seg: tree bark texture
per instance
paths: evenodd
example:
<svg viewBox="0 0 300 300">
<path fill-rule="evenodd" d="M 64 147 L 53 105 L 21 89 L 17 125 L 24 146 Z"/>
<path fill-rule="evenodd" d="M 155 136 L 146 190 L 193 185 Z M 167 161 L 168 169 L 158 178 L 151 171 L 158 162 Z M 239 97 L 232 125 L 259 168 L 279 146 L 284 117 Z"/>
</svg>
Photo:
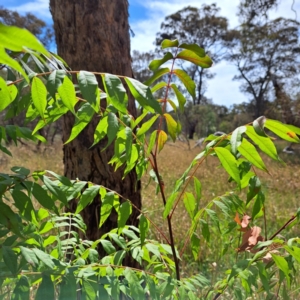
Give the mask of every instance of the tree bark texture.
<svg viewBox="0 0 300 300">
<path fill-rule="evenodd" d="M 130 42 L 128 18 L 128 0 L 50 0 L 50 8 L 53 18 L 58 54 L 68 63 L 72 70 L 82 70 L 104 72 L 132 77 L 130 50 Z M 107 164 L 113 155 L 113 144 L 101 153 L 101 150 L 106 146 L 107 140 L 103 140 L 98 144 L 90 149 L 93 142 L 94 130 L 100 119 L 95 117 L 89 125 L 75 140 L 68 144 L 64 145 L 64 154 L 65 176 L 73 179 L 77 178 L 107 187 L 119 193 L 140 208 L 141 204 L 140 184 L 137 180 L 135 171 L 130 172 L 126 178 L 122 180 L 123 173 L 120 169 L 114 172 L 113 167 Z M 111 215 L 99 231 L 98 227 L 101 202 L 98 198 L 84 210 L 82 214 L 87 227 L 87 239 L 96 240 L 103 234 L 117 227 L 117 215 Z M 74 123 L 74 118 L 72 114 L 66 114 L 63 119 L 63 140 L 67 141 Z M 137 226 L 137 217 L 139 212 L 133 208 L 133 213 L 128 223 Z M 129 110 L 132 115 L 136 115 L 134 99 L 129 99 Z M 73 201 L 69 209 L 74 212 L 77 204 Z M 99 77 L 98 81 L 101 86 L 101 81 Z"/>
</svg>

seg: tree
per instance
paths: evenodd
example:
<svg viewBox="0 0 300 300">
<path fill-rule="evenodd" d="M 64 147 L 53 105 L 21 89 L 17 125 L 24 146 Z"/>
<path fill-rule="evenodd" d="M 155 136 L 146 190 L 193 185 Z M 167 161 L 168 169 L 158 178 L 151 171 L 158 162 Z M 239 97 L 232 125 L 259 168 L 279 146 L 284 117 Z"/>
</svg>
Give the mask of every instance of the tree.
<svg viewBox="0 0 300 300">
<path fill-rule="evenodd" d="M 227 19 L 218 15 L 220 10 L 216 4 L 207 5 L 203 4 L 200 10 L 199 8 L 188 6 L 173 14 L 166 17 L 164 22 L 161 25 L 161 31 L 157 33 L 156 41 L 155 42 L 158 47 L 164 39 L 177 39 L 183 42 L 192 44 L 195 43 L 199 45 L 207 51 L 214 62 L 215 63 L 219 62 L 224 52 L 222 46 L 222 39 L 226 36 L 228 24 Z M 205 92 L 205 80 L 213 78 L 214 74 L 210 70 L 194 65 L 193 65 L 186 69 L 186 71 L 195 82 L 197 86 L 196 98 L 192 99 L 194 105 L 198 105 L 203 103 L 203 96 Z"/>
<path fill-rule="evenodd" d="M 52 26 L 47 25 L 44 21 L 38 18 L 31 13 L 27 13 L 23 16 L 16 11 L 12 11 L 4 8 L 0 6 L 0 23 L 8 25 L 19 26 L 17 27 L 25 28 L 35 35 L 45 46 L 49 48 L 53 44 L 54 40 L 54 32 Z"/>
<path fill-rule="evenodd" d="M 128 15 L 128 0 L 113 0 L 108 3 L 99 1 L 81 0 L 74 1 L 68 0 L 50 0 L 50 8 L 53 18 L 58 54 L 63 57 L 73 70 L 87 70 L 91 71 L 100 70 L 104 72 L 132 77 Z M 99 120 L 95 118 L 84 130 L 77 139 L 68 144 L 64 145 L 64 155 L 65 175 L 70 178 L 76 178 L 104 185 L 116 191 L 127 199 L 131 200 L 137 208 L 141 208 L 140 183 L 137 178 L 136 172 L 132 171 L 123 179 L 123 169 L 115 170 L 109 162 L 114 153 L 112 145 L 104 151 L 107 139 L 92 147 L 94 136 L 94 132 Z M 112 217 L 107 221 L 101 230 L 97 230 L 99 221 L 100 199 L 95 199 L 83 214 L 83 218 L 87 225 L 87 237 L 91 240 L 96 240 L 104 233 L 117 227 L 117 216 Z M 63 120 L 63 141 L 68 139 L 75 120 L 73 115 L 69 113 Z M 132 116 L 136 116 L 136 109 L 134 100 L 130 97 L 128 108 Z M 137 225 L 139 212 L 135 208 L 130 220 L 130 224 Z M 71 204 L 71 211 L 76 211 L 76 201 Z M 102 99 L 101 106 L 105 108 L 105 103 Z M 100 76 L 97 81 L 102 84 Z"/>
<path fill-rule="evenodd" d="M 241 90 L 250 95 L 254 105 L 253 115 L 256 119 L 266 111 L 266 104 L 274 99 L 272 95 L 272 82 L 275 77 L 277 81 L 292 81 L 299 72 L 299 59 L 297 53 L 300 52 L 298 32 L 300 23 L 294 20 L 282 18 L 272 20 L 268 20 L 266 15 L 266 9 L 263 16 L 254 13 L 255 9 L 248 5 L 253 4 L 257 4 L 257 1 L 246 1 L 246 4 L 241 3 L 240 16 L 243 22 L 238 29 L 232 30 L 228 35 L 228 47 L 229 53 L 227 57 L 229 61 L 235 64 L 238 70 L 239 74 L 234 77 L 234 80 L 242 80 Z M 265 1 L 262 5 L 265 4 L 265 9 L 271 8 L 274 4 Z"/>
</svg>

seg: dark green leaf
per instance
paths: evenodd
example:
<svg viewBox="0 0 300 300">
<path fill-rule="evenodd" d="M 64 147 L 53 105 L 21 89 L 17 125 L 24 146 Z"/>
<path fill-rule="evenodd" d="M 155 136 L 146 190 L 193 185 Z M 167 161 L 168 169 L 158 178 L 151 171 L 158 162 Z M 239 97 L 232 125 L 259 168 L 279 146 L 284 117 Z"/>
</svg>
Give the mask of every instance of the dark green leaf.
<svg viewBox="0 0 300 300">
<path fill-rule="evenodd" d="M 42 278 L 42 281 L 36 293 L 35 300 L 55 299 L 55 296 L 54 285 L 52 281 L 50 276 L 44 274 Z"/>
<path fill-rule="evenodd" d="M 95 111 L 95 112 L 99 112 L 100 98 L 98 87 L 98 82 L 94 74 L 90 72 L 86 71 L 80 71 L 77 78 L 78 78 L 78 82 L 80 90 L 85 100 L 89 101 L 88 102 Z"/>
<path fill-rule="evenodd" d="M 103 82 L 107 96 L 108 102 L 110 103 L 117 109 L 121 112 L 125 114 L 127 113 L 127 105 L 128 99 L 126 91 L 121 81 L 117 76 L 109 74 L 106 74 L 102 75 Z"/>
<path fill-rule="evenodd" d="M 88 204 L 90 204 L 99 193 L 100 186 L 98 185 L 94 185 L 90 186 L 86 189 L 84 191 L 79 200 L 76 210 L 75 214 L 77 214 L 83 210 Z"/>
<path fill-rule="evenodd" d="M 200 244 L 200 240 L 198 236 L 197 236 L 195 232 L 194 232 L 191 237 L 191 245 L 192 253 L 194 257 L 195 261 L 196 260 L 199 258 Z"/>
<path fill-rule="evenodd" d="M 149 222 L 147 218 L 142 214 L 139 219 L 139 225 L 140 235 L 141 245 L 143 245 L 146 237 L 146 235 L 149 229 Z"/>
<path fill-rule="evenodd" d="M 47 82 L 46 87 L 53 99 L 55 99 L 55 96 L 59 86 L 63 83 L 64 77 L 66 76 L 66 72 L 63 70 L 54 70 L 49 76 Z"/>
<path fill-rule="evenodd" d="M 87 126 L 93 117 L 93 116 L 95 112 L 91 105 L 88 103 L 84 103 L 80 108 L 78 111 L 78 118 L 76 118 L 76 121 L 73 127 L 72 128 L 71 134 L 69 138 L 65 143 L 66 144 L 70 142 L 77 137 L 82 130 Z"/>
<path fill-rule="evenodd" d="M 105 148 L 107 148 L 112 142 L 115 138 L 117 134 L 119 127 L 119 123 L 117 118 L 115 114 L 110 112 L 109 114 L 108 112 L 108 128 L 107 130 L 108 142 Z"/>
<path fill-rule="evenodd" d="M 42 178 L 41 178 L 47 188 L 51 193 L 57 197 L 57 199 L 66 205 L 67 205 L 67 200 L 66 195 L 60 188 L 56 183 L 51 180 L 46 176 L 42 176 Z"/>
<path fill-rule="evenodd" d="M 131 297 L 134 299 L 143 299 L 145 298 L 145 294 L 144 291 L 139 282 L 139 280 L 137 276 L 131 269 L 127 268 L 126 268 L 123 273 L 125 277 L 129 284 L 130 292 Z"/>
<path fill-rule="evenodd" d="M 5 246 L 2 246 L 2 253 L 4 262 L 7 267 L 11 272 L 14 276 L 17 275 L 18 269 L 18 257 L 14 251 L 9 247 Z M 1 30 L 1 26 L 0 28 Z"/>
<path fill-rule="evenodd" d="M 30 287 L 29 282 L 27 277 L 22 275 L 16 284 L 16 285 L 11 298 L 13 300 L 29 300 L 30 298 Z"/>
<path fill-rule="evenodd" d="M 118 230 L 121 231 L 124 227 L 128 219 L 132 212 L 132 207 L 129 201 L 125 201 L 120 205 L 118 213 Z"/>
<path fill-rule="evenodd" d="M 34 208 L 32 204 L 31 199 L 23 192 L 19 190 L 15 189 L 14 188 L 11 192 L 13 198 L 15 203 L 14 204 L 17 208 L 19 210 L 19 214 L 29 221 L 32 221 L 32 214 L 34 214 Z"/>
<path fill-rule="evenodd" d="M 247 200 L 246 204 L 248 204 L 250 200 L 254 198 L 261 190 L 261 183 L 258 177 L 257 176 L 253 176 L 249 181 L 249 189 L 247 195 Z"/>
<path fill-rule="evenodd" d="M 168 52 L 167 52 L 162 59 L 158 59 L 151 61 L 151 62 L 148 67 L 149 67 L 150 70 L 155 71 L 163 64 L 168 61 L 172 59 L 173 59 L 173 57 L 172 53 Z"/>
<path fill-rule="evenodd" d="M 85 300 L 93 300 L 97 299 L 96 292 L 93 287 L 91 283 L 87 280 L 83 280 L 82 299 Z"/>
<path fill-rule="evenodd" d="M 51 269 L 53 269 L 55 266 L 54 261 L 53 263 L 52 257 L 48 254 L 36 248 L 33 248 L 32 250 L 36 255 L 39 259 L 40 260 L 48 267 Z"/>
<path fill-rule="evenodd" d="M 173 72 L 180 80 L 184 85 L 187 90 L 192 97 L 195 98 L 196 96 L 196 95 L 195 91 L 196 87 L 195 83 L 191 78 L 185 71 L 178 69 L 174 69 Z"/>
<path fill-rule="evenodd" d="M 105 194 L 104 198 L 101 199 L 102 204 L 101 205 L 101 210 L 100 217 L 99 228 L 101 227 L 109 216 L 114 205 L 114 200 L 115 196 L 113 192 L 109 192 Z"/>
<path fill-rule="evenodd" d="M 59 300 L 66 300 L 77 299 L 77 294 L 76 290 L 77 290 L 76 280 L 73 273 L 70 273 L 65 276 L 64 276 L 60 285 L 60 287 Z"/>
<path fill-rule="evenodd" d="M 145 85 L 134 79 L 126 77 L 125 80 L 132 94 L 142 107 L 149 111 L 153 113 L 158 112 L 156 113 L 162 114 L 162 110 L 159 104 L 154 98 L 149 87 Z"/>
<path fill-rule="evenodd" d="M 38 266 L 38 260 L 35 254 L 31 249 L 21 246 L 20 247 L 21 253 L 24 258 L 28 263 L 34 267 Z"/>
<path fill-rule="evenodd" d="M 101 241 L 100 242 L 103 248 L 106 252 L 108 254 L 110 254 L 116 252 L 116 250 L 112 243 L 110 241 L 101 239 Z"/>
</svg>

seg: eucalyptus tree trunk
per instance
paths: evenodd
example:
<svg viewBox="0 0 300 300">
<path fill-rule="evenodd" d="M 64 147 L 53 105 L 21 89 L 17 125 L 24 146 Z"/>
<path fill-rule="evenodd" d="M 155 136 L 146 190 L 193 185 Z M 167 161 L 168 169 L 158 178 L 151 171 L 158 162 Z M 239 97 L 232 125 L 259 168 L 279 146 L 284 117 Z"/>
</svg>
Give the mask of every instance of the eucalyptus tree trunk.
<svg viewBox="0 0 300 300">
<path fill-rule="evenodd" d="M 108 1 L 94 0 L 50 0 L 50 8 L 53 19 L 58 53 L 68 64 L 72 70 L 83 70 L 105 72 L 132 77 L 130 50 L 130 42 L 128 18 L 128 0 L 112 0 Z M 113 145 L 101 153 L 107 141 L 102 141 L 94 147 L 90 148 L 93 143 L 94 130 L 100 118 L 94 118 L 89 126 L 71 143 L 64 145 L 64 158 L 65 174 L 68 178 L 84 180 L 99 184 L 116 191 L 126 198 L 131 200 L 137 207 L 141 208 L 140 184 L 137 180 L 135 171 L 130 172 L 122 181 L 122 170 L 115 171 L 108 163 L 113 155 Z M 100 199 L 95 199 L 93 203 L 84 210 L 82 215 L 87 226 L 87 239 L 96 240 L 105 232 L 117 227 L 117 216 L 113 215 L 105 222 L 102 228 L 98 230 L 100 208 L 101 204 Z M 66 114 L 63 119 L 63 140 L 67 141 L 74 123 L 73 114 Z M 138 212 L 133 207 L 133 213 L 130 220 L 130 224 L 137 225 Z M 134 99 L 129 99 L 129 110 L 132 115 L 136 115 Z M 73 201 L 69 209 L 74 212 L 77 204 Z M 102 78 L 98 78 L 99 84 Z"/>
</svg>

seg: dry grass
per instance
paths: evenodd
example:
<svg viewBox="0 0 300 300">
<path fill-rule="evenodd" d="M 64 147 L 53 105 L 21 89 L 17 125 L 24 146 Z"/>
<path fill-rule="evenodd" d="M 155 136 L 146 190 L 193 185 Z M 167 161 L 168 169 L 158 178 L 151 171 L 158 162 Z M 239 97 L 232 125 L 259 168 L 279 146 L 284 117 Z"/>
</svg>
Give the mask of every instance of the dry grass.
<svg viewBox="0 0 300 300">
<path fill-rule="evenodd" d="M 261 179 L 266 197 L 266 210 L 269 230 L 268 235 L 272 234 L 290 218 L 299 207 L 300 183 L 300 168 L 299 157 L 290 158 L 286 155 L 280 155 L 284 161 L 291 161 L 284 165 L 264 157 L 267 166 L 270 174 L 258 171 L 257 172 Z M 38 152 L 34 146 L 10 146 L 9 148 L 13 155 L 12 159 L 0 153 L 0 172 L 8 172 L 12 166 L 24 166 L 32 171 L 49 169 L 63 175 L 62 148 L 62 143 L 58 140 L 53 147 L 43 147 Z M 165 185 L 167 195 L 171 192 L 176 180 L 180 177 L 192 160 L 202 149 L 196 148 L 189 151 L 184 143 L 175 144 L 167 144 L 161 153 L 158 160 Z M 220 168 L 217 159 L 211 157 L 202 164 L 196 174 L 202 185 L 202 192 L 201 207 L 205 206 L 209 201 L 234 187 L 227 182 L 228 177 L 224 170 Z M 211 273 L 213 269 L 211 263 L 220 259 L 222 250 L 225 244 L 229 243 L 228 238 L 221 235 L 217 232 L 213 232 L 209 247 L 202 241 L 199 262 L 194 263 L 188 248 L 182 263 L 183 271 L 189 273 L 196 270 L 206 271 Z M 159 195 L 155 195 L 155 184 L 151 183 L 146 187 L 150 176 L 146 175 L 143 181 L 143 208 L 160 229 L 167 234 L 166 222 L 162 218 L 163 205 Z M 180 250 L 190 225 L 189 217 L 180 202 L 172 220 L 176 242 Z M 160 239 L 160 235 L 152 228 L 151 236 Z M 293 235 L 300 235 L 300 230 L 298 226 L 293 229 Z M 228 261 L 217 268 L 225 269 L 232 261 Z M 232 253 L 237 246 L 230 243 L 232 260 Z M 245 197 L 242 192 L 240 198 Z"/>
</svg>

